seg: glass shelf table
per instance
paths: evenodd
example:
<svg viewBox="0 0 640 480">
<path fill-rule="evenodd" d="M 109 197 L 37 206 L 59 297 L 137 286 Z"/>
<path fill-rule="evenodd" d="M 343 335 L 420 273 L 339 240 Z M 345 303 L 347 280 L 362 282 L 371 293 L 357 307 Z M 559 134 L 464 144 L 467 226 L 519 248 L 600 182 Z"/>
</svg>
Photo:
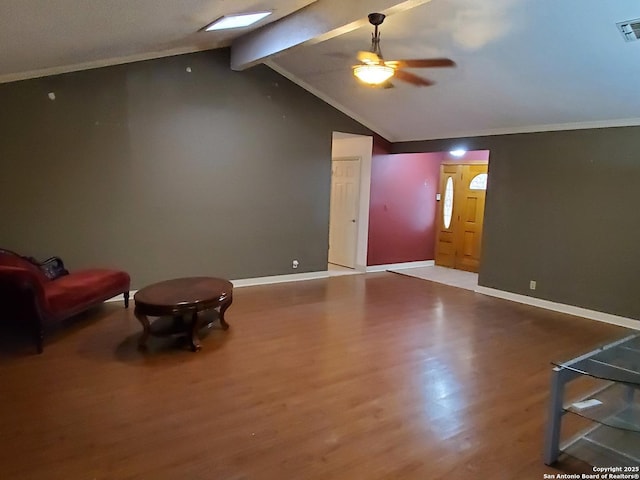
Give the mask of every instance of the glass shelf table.
<svg viewBox="0 0 640 480">
<path fill-rule="evenodd" d="M 562 452 L 596 466 L 639 467 L 640 458 L 640 333 L 633 334 L 566 362 L 553 362 L 547 426 L 544 449 L 544 462 L 548 465 L 555 463 Z M 598 380 L 598 387 L 575 399 L 565 403 L 565 391 L 567 384 L 582 377 L 590 377 Z M 578 416 L 591 425 L 561 445 L 560 441 L 562 421 L 565 415 Z"/>
</svg>

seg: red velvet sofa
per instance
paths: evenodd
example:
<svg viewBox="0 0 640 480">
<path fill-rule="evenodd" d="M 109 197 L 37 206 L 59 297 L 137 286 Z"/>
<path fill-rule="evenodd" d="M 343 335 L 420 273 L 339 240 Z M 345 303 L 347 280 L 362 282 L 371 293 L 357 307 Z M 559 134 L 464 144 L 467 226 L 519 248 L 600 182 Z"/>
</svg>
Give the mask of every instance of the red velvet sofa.
<svg viewBox="0 0 640 480">
<path fill-rule="evenodd" d="M 48 259 L 57 261 L 57 269 L 54 273 L 45 265 L 7 250 L 0 249 L 0 301 L 2 316 L 7 315 L 20 322 L 24 322 L 31 331 L 35 340 L 38 353 L 43 353 L 44 329 L 47 324 L 68 318 L 117 295 L 123 294 L 125 309 L 129 302 L 130 276 L 125 271 L 104 269 L 89 269 L 67 272 L 59 258 Z"/>
</svg>

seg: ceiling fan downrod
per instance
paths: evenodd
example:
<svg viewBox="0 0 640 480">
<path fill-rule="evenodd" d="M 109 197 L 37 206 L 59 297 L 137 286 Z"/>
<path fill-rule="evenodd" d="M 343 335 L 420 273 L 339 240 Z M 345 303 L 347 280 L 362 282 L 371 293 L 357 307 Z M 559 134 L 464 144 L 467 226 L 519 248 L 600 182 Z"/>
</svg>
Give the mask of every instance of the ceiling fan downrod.
<svg viewBox="0 0 640 480">
<path fill-rule="evenodd" d="M 386 17 L 386 15 L 381 13 L 370 13 L 368 16 L 369 21 L 374 27 L 374 31 L 372 34 L 372 42 L 371 51 L 381 57 L 382 57 L 380 46 L 380 40 L 379 25 L 381 25 Z"/>
</svg>

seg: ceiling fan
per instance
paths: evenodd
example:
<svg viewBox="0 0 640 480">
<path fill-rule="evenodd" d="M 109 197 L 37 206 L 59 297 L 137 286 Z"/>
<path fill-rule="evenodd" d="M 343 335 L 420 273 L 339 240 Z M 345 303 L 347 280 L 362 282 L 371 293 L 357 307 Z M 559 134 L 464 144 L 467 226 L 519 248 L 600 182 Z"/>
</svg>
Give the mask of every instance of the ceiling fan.
<svg viewBox="0 0 640 480">
<path fill-rule="evenodd" d="M 416 86 L 429 86 L 436 83 L 430 80 L 406 71 L 403 69 L 412 68 L 454 67 L 456 63 L 447 58 L 414 59 L 394 60 L 384 60 L 381 52 L 379 27 L 383 22 L 386 16 L 381 13 L 372 13 L 368 15 L 369 22 L 374 26 L 370 51 L 359 51 L 357 57 L 361 63 L 352 67 L 354 75 L 364 83 L 373 86 L 380 86 L 384 88 L 392 88 L 393 84 L 389 81 L 392 77 Z"/>
</svg>

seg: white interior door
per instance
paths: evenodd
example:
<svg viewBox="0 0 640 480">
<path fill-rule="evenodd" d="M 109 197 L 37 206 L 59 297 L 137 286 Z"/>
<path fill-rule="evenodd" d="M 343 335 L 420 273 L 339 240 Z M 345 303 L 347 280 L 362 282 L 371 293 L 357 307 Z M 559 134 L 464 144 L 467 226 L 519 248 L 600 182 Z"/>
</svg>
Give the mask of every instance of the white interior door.
<svg viewBox="0 0 640 480">
<path fill-rule="evenodd" d="M 329 262 L 351 268 L 355 268 L 358 225 L 358 211 L 360 176 L 360 159 L 348 158 L 342 159 L 338 158 L 332 160 L 332 177 L 330 211 L 329 246 Z"/>
</svg>

